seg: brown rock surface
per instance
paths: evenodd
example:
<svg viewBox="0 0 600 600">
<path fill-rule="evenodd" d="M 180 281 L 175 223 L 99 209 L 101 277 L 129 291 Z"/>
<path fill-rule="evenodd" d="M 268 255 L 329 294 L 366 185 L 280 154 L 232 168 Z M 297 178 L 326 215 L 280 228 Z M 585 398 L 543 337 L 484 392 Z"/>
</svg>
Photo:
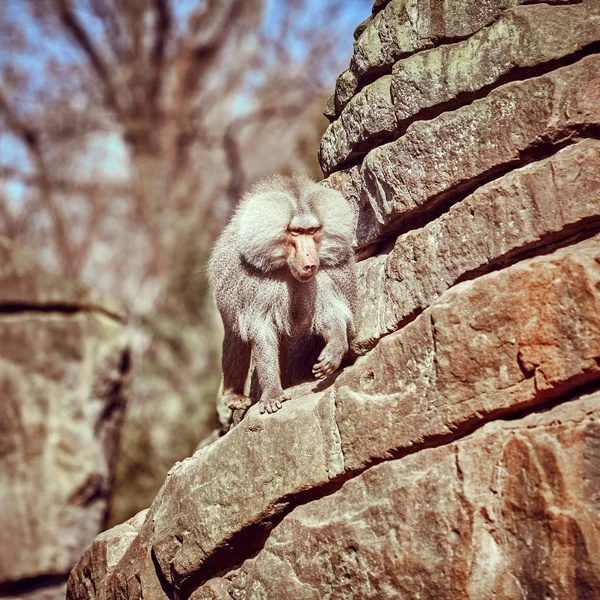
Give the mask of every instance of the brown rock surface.
<svg viewBox="0 0 600 600">
<path fill-rule="evenodd" d="M 392 65 L 398 60 L 410 54 L 441 44 L 455 41 L 469 36 L 494 22 L 504 11 L 520 4 L 533 4 L 537 0 L 447 0 L 442 3 L 425 0 L 391 0 L 366 26 L 354 45 L 354 54 L 349 68 L 344 76 L 336 82 L 335 99 L 336 110 L 339 114 L 359 89 L 359 85 L 366 79 L 391 71 Z M 548 4 L 561 4 L 568 3 L 572 0 L 550 0 Z"/>
<path fill-rule="evenodd" d="M 355 40 L 359 38 L 370 22 L 373 16 L 369 16 L 358 25 L 355 30 L 353 36 Z"/>
<path fill-rule="evenodd" d="M 233 565 L 259 547 L 273 523 L 311 490 L 328 489 L 327 483 L 353 476 L 372 463 L 399 456 L 470 431 L 489 419 L 513 414 L 567 394 L 585 384 L 600 379 L 600 262 L 600 238 L 595 238 L 545 257 L 534 258 L 449 290 L 414 322 L 381 341 L 375 349 L 342 374 L 324 396 L 314 394 L 294 399 L 275 415 L 262 416 L 254 409 L 228 435 L 174 468 L 151 508 L 139 534 L 105 583 L 101 597 L 154 598 L 161 585 L 177 588 L 184 597 L 222 568 Z M 70 586 L 70 598 L 84 598 L 80 587 Z"/>
<path fill-rule="evenodd" d="M 339 74 L 336 80 L 334 96 L 334 104 L 335 114 L 339 115 L 357 90 L 358 84 L 356 77 L 352 70 L 348 69 Z"/>
<path fill-rule="evenodd" d="M 366 86 L 349 101 L 338 120 L 334 121 L 323 136 L 321 151 L 321 161 L 326 172 L 336 170 L 342 164 L 373 147 L 377 141 L 402 132 L 419 114 L 431 119 L 426 110 L 441 105 L 448 109 L 447 103 L 464 104 L 473 100 L 473 93 L 503 81 L 508 77 L 522 77 L 526 69 L 545 69 L 553 61 L 572 56 L 587 46 L 600 40 L 600 3 L 596 0 L 589 0 L 581 4 L 562 6 L 551 6 L 544 4 L 518 7 L 503 13 L 495 23 L 464 41 L 417 53 L 394 64 L 393 76 L 386 75 Z"/>
<path fill-rule="evenodd" d="M 346 185 L 357 185 L 358 189 L 346 197 L 361 199 L 357 228 L 358 245 L 366 245 L 406 225 L 407 220 L 434 209 L 450 198 L 463 194 L 508 169 L 539 155 L 579 134 L 584 134 L 600 124 L 600 56 L 592 55 L 574 64 L 533 79 L 508 84 L 494 90 L 486 97 L 455 111 L 444 113 L 432 120 L 413 123 L 402 138 L 370 151 L 358 169 L 360 176 L 341 173 L 335 181 L 346 178 Z"/>
<path fill-rule="evenodd" d="M 373 467 L 347 483 L 336 493 L 295 509 L 276 527 L 258 556 L 241 570 L 226 589 L 233 593 L 243 591 L 245 600 L 269 598 L 301 600 L 340 599 L 384 599 L 443 598 L 454 599 L 515 598 L 593 599 L 600 588 L 600 505 L 597 480 L 600 461 L 600 393 L 596 392 L 555 408 L 517 420 L 492 422 L 462 440 Z"/>
<path fill-rule="evenodd" d="M 111 572 L 121 559 L 137 535 L 146 518 L 148 510 L 146 509 L 127 521 L 97 536 L 93 543 L 86 551 L 79 561 L 77 567 L 72 573 L 69 580 L 70 595 L 75 589 L 79 595 L 94 600 L 100 596 L 100 591 L 95 585 L 100 582 Z"/>
<path fill-rule="evenodd" d="M 393 134 L 397 129 L 397 120 L 391 96 L 391 75 L 384 75 L 371 84 L 365 87 L 350 100 L 337 120 L 333 120 L 324 134 L 320 144 L 319 159 L 325 174 L 338 170 L 341 164 L 376 145 L 377 140 L 385 139 Z"/>
<path fill-rule="evenodd" d="M 336 115 L 335 114 L 335 110 L 334 99 L 333 95 L 328 98 L 323 114 L 330 121 L 334 120 Z"/>
<path fill-rule="evenodd" d="M 370 462 L 388 458 L 472 427 L 477 423 L 538 405 L 600 377 L 600 235 L 551 254 L 520 262 L 510 267 L 455 286 L 446 292 L 416 319 L 399 331 L 381 339 L 375 348 L 336 379 L 336 421 L 339 429 L 345 470 L 358 470 Z"/>
<path fill-rule="evenodd" d="M 278 412 L 268 419 L 253 410 L 225 437 L 174 467 L 153 504 L 138 538 L 125 555 L 116 576 L 108 579 L 105 598 L 117 597 L 139 581 L 142 588 L 159 587 L 154 564 L 158 565 L 164 577 L 171 585 L 186 585 L 189 577 L 197 577 L 205 563 L 242 533 L 246 536 L 239 544 L 252 546 L 261 535 L 261 522 L 267 529 L 269 520 L 280 514 L 289 504 L 293 496 L 327 483 L 341 473 L 343 468 L 331 396 L 321 398 L 322 394 L 314 394 L 286 406 L 288 410 Z M 75 588 L 71 597 L 84 597 Z M 301 431 L 296 427 L 299 422 L 304 423 Z"/>
<path fill-rule="evenodd" d="M 600 2 L 596 0 L 585 0 L 581 4 L 558 6 L 543 4 L 517 7 L 507 11 L 492 25 L 462 42 L 443 46 L 416 54 L 394 65 L 391 89 L 398 121 L 401 125 L 425 109 L 436 106 L 502 81 L 505 76 L 514 72 L 522 77 L 530 72 L 523 70 L 542 66 L 547 68 L 549 63 L 573 55 L 591 44 L 600 40 Z"/>
<path fill-rule="evenodd" d="M 493 269 L 518 255 L 587 231 L 600 225 L 600 141 L 585 140 L 561 150 L 552 156 L 516 170 L 479 188 L 438 218 L 423 227 L 399 236 L 390 252 L 359 263 L 359 293 L 363 301 L 358 308 L 357 348 L 364 350 L 373 346 L 380 337 L 399 328 L 403 322 L 419 313 L 446 290 L 459 281 Z"/>
<path fill-rule="evenodd" d="M 105 524 L 111 478 L 111 465 L 115 452 L 124 405 L 123 385 L 129 359 L 125 329 L 113 315 L 120 311 L 105 301 L 99 302 L 86 289 L 49 276 L 6 240 L 0 240 L 0 252 L 4 259 L 0 273 L 0 390 L 3 403 L 3 417 L 0 424 L 0 596 L 27 595 L 28 598 L 63 598 L 66 579 L 74 563 Z"/>
</svg>

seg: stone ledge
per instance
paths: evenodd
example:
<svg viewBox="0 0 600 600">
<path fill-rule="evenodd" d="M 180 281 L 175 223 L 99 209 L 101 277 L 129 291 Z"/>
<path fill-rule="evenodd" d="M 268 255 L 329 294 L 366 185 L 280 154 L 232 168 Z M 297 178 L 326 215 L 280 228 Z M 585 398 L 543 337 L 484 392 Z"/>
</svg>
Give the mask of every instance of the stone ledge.
<svg viewBox="0 0 600 600">
<path fill-rule="evenodd" d="M 600 454 L 600 393 L 596 392 L 543 412 L 512 421 L 495 421 L 457 442 L 379 465 L 350 480 L 336 493 L 295 509 L 276 527 L 257 556 L 220 580 L 224 593 L 215 598 L 237 597 L 300 600 L 363 598 L 414 598 L 417 590 L 427 590 L 426 597 L 444 600 L 533 597 L 538 593 L 565 600 L 582 598 L 597 585 L 600 539 L 597 498 L 594 493 Z M 193 595 L 194 600 L 211 598 L 202 587 Z"/>
<path fill-rule="evenodd" d="M 551 157 L 516 170 L 478 189 L 441 216 L 423 227 L 400 236 L 388 253 L 358 263 L 360 303 L 358 309 L 356 346 L 362 352 L 373 347 L 379 338 L 398 329 L 403 322 L 421 312 L 445 291 L 460 280 L 480 272 L 496 268 L 520 253 L 536 249 L 576 233 L 584 233 L 586 227 L 600 228 L 600 140 L 586 140 L 561 150 Z"/>
<path fill-rule="evenodd" d="M 432 120 L 413 123 L 402 138 L 370 151 L 361 165 L 332 175 L 326 182 L 340 191 L 357 207 L 357 246 L 365 246 L 400 231 L 415 216 L 422 220 L 426 212 L 434 210 L 444 203 L 469 192 L 510 168 L 539 157 L 540 152 L 551 152 L 553 146 L 582 133 L 596 131 L 600 123 L 600 55 L 591 55 L 573 64 L 536 78 L 508 84 L 494 90 L 486 97 L 455 111 L 443 114 Z"/>
<path fill-rule="evenodd" d="M 591 239 L 544 256 L 526 260 L 509 267 L 460 284 L 447 291 L 417 318 L 403 329 L 380 340 L 376 347 L 339 376 L 335 383 L 336 419 L 340 433 L 346 471 L 360 471 L 365 465 L 401 455 L 473 428 L 485 421 L 519 412 L 568 394 L 572 390 L 600 378 L 600 234 Z"/>
<path fill-rule="evenodd" d="M 562 6 L 537 5 L 521 6 L 504 12 L 495 23 L 462 42 L 442 46 L 418 53 L 394 64 L 392 76 L 386 75 L 365 87 L 350 100 L 338 119 L 329 126 L 321 142 L 320 158 L 323 171 L 327 175 L 348 161 L 374 147 L 378 140 L 389 139 L 401 133 L 427 109 L 451 110 L 459 107 L 449 104 L 462 98 L 464 104 L 472 101 L 472 94 L 503 82 L 511 74 L 531 77 L 531 72 L 524 73 L 525 69 L 539 68 L 574 55 L 579 51 L 600 39 L 600 5 L 594 0 L 589 0 L 581 4 Z"/>
<path fill-rule="evenodd" d="M 484 2 L 477 0 L 448 0 L 439 5 L 428 0 L 417 0 L 410 2 L 403 0 L 391 0 L 381 11 L 377 13 L 366 27 L 354 45 L 354 52 L 349 69 L 341 73 L 336 82 L 335 97 L 335 108 L 338 115 L 357 92 L 365 79 L 390 72 L 393 64 L 399 59 L 411 54 L 445 42 L 452 42 L 469 36 L 492 23 L 501 15 L 503 11 L 520 4 L 532 4 L 540 0 L 488 0 Z M 548 0 L 548 4 L 561 4 L 574 2 L 572 0 Z"/>
</svg>

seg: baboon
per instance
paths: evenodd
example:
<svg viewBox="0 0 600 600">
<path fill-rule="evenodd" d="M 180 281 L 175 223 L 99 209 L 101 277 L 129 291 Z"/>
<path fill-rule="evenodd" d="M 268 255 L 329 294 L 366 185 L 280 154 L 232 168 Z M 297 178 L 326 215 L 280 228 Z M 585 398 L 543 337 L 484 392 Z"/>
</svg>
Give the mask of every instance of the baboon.
<svg viewBox="0 0 600 600">
<path fill-rule="evenodd" d="M 284 400 L 281 377 L 285 367 L 288 341 L 298 336 L 308 334 L 321 336 L 326 344 L 311 372 L 318 378 L 327 377 L 337 369 L 354 335 L 354 307 L 356 291 L 355 265 L 352 247 L 354 220 L 353 211 L 341 193 L 318 184 L 303 175 L 271 177 L 258 184 L 242 198 L 231 220 L 215 244 L 208 266 L 209 279 L 225 329 L 222 364 L 223 374 L 223 402 L 232 409 L 247 409 L 253 401 L 243 394 L 252 354 L 261 390 L 259 404 L 260 412 L 272 413 L 280 409 Z"/>
</svg>

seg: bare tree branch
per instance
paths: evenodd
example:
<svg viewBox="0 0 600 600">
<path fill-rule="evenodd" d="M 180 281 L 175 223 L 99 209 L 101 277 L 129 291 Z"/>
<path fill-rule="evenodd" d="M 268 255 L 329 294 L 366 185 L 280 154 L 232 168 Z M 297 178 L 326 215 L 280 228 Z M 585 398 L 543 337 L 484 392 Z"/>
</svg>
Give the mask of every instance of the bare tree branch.
<svg viewBox="0 0 600 600">
<path fill-rule="evenodd" d="M 152 60 L 155 66 L 161 68 L 164 59 L 166 46 L 172 25 L 172 15 L 168 0 L 154 0 L 154 4 L 156 13 L 155 34 L 155 41 L 152 52 Z"/>
<path fill-rule="evenodd" d="M 40 180 L 40 191 L 43 202 L 51 217 L 54 226 L 56 247 L 66 275 L 74 276 L 73 267 L 73 256 L 69 242 L 66 223 L 64 217 L 55 202 L 52 186 L 42 151 L 38 133 L 20 118 L 10 106 L 3 93 L 0 90 L 0 111 L 4 113 L 9 128 L 22 139 L 30 153 L 37 167 Z"/>
<path fill-rule="evenodd" d="M 100 53 L 70 5 L 69 0 L 56 0 L 56 4 L 59 16 L 64 26 L 70 33 L 87 56 L 96 72 L 104 85 L 106 96 L 112 108 L 117 112 L 121 112 L 121 108 L 118 94 L 115 83 L 111 76 L 110 70 L 101 57 Z"/>
<path fill-rule="evenodd" d="M 172 27 L 172 15 L 168 0 L 154 0 L 154 5 L 156 14 L 155 27 L 155 37 L 151 60 L 153 67 L 148 88 L 148 92 L 149 98 L 153 99 L 156 114 L 160 105 L 161 88 L 164 77 L 164 64 L 166 48 Z"/>
<path fill-rule="evenodd" d="M 127 44 L 123 30 L 119 18 L 112 1 L 102 0 L 91 0 L 91 5 L 94 13 L 101 21 L 104 28 L 106 39 L 110 48 L 117 60 L 122 62 L 126 60 L 127 50 Z"/>
<path fill-rule="evenodd" d="M 195 12 L 191 17 L 188 31 L 184 39 L 182 54 L 183 73 L 180 78 L 180 94 L 182 98 L 191 97 L 195 90 L 199 89 L 203 81 L 203 76 L 210 72 L 208 68 L 229 41 L 244 16 L 248 17 L 263 2 L 254 0 L 207 0 L 206 4 Z M 225 31 L 229 31 L 229 35 L 224 35 Z"/>
<path fill-rule="evenodd" d="M 107 195 L 112 196 L 124 196 L 131 194 L 131 189 L 130 185 L 109 183 L 105 181 L 97 182 L 83 182 L 77 181 L 63 177 L 58 177 L 50 176 L 50 183 L 55 192 L 68 193 L 72 193 L 87 196 L 91 196 L 101 190 Z M 31 174 L 7 165 L 0 165 L 0 180 L 16 180 L 25 185 L 34 188 L 42 184 L 43 181 L 39 174 Z"/>
</svg>

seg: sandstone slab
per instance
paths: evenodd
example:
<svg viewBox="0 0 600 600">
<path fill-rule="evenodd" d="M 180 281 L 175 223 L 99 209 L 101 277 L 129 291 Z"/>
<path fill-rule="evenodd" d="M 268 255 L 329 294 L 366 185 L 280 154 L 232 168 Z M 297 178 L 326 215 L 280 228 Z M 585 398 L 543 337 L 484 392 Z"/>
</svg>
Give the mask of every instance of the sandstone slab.
<svg viewBox="0 0 600 600">
<path fill-rule="evenodd" d="M 70 600 L 161 599 L 222 600 L 258 598 L 426 598 L 453 599 L 593 598 L 600 585 L 600 442 L 600 249 L 598 189 L 600 94 L 600 57 L 574 49 L 566 62 L 548 57 L 573 39 L 566 30 L 554 49 L 541 40 L 544 66 L 532 79 L 527 56 L 490 33 L 516 5 L 537 2 L 450 0 L 444 2 L 380 0 L 361 29 L 351 67 L 340 78 L 330 118 L 343 109 L 352 117 L 339 134 L 350 153 L 366 151 L 360 141 L 391 142 L 369 152 L 362 164 L 330 175 L 327 184 L 341 189 L 356 208 L 358 249 L 373 256 L 361 266 L 361 338 L 365 355 L 324 382 L 299 385 L 277 415 L 260 415 L 253 408 L 233 430 L 173 468 L 146 515 L 99 537 L 74 570 L 67 590 Z M 399 131 L 392 99 L 393 63 L 442 44 L 438 57 L 474 35 L 496 49 L 489 56 L 506 68 L 489 83 L 476 68 L 467 79 L 448 71 L 449 84 L 405 131 Z M 536 34 L 507 16 L 516 45 Z M 431 81 L 436 81 L 435 64 L 427 64 Z M 448 112 L 466 98 L 473 104 Z"/>
<path fill-rule="evenodd" d="M 335 89 L 333 97 L 335 115 L 339 115 L 358 90 L 358 81 L 354 72 L 350 69 L 346 69 L 340 73 L 336 79 L 335 85 Z"/>
<path fill-rule="evenodd" d="M 533 2 L 520 0 L 448 0 L 442 3 L 425 0 L 392 0 L 372 18 L 354 44 L 354 52 L 349 69 L 336 83 L 335 104 L 338 115 L 354 95 L 367 77 L 374 78 L 384 73 L 389 73 L 393 64 L 398 60 L 411 54 L 443 43 L 452 42 L 469 36 L 494 22 L 505 10 L 518 5 Z M 571 0 L 550 0 L 552 4 L 567 3 Z"/>
<path fill-rule="evenodd" d="M 509 169 L 551 150 L 556 145 L 600 125 L 600 56 L 592 55 L 573 64 L 536 78 L 508 84 L 494 90 L 486 97 L 458 110 L 442 114 L 433 120 L 414 122 L 400 139 L 377 148 L 368 153 L 361 166 L 339 174 L 331 184 L 340 187 L 340 179 L 346 180 L 343 185 L 355 187 L 347 196 L 348 200 L 358 199 L 357 243 L 363 247 L 405 227 L 409 219 L 435 209 L 452 199 L 465 194 Z"/>
<path fill-rule="evenodd" d="M 542 69 L 554 61 L 572 56 L 600 39 L 600 4 L 595 0 L 589 0 L 580 4 L 561 6 L 552 6 L 544 4 L 517 7 L 506 11 L 491 25 L 462 42 L 447 44 L 415 54 L 394 64 L 392 76 L 387 75 L 366 86 L 349 101 L 338 119 L 330 125 L 321 141 L 320 160 L 325 173 L 331 173 L 345 163 L 374 147 L 378 141 L 402 133 L 411 122 L 421 117 L 432 118 L 428 112 L 446 110 L 472 101 L 473 95 L 505 81 L 507 77 L 530 76 L 533 68 Z"/>
<path fill-rule="evenodd" d="M 33 313 L 0 318 L 0 389 L 2 394 L 4 415 L 0 425 L 0 546 L 0 582 L 17 584 L 19 580 L 42 576 L 67 576 L 73 565 L 105 523 L 110 491 L 111 473 L 124 406 L 122 387 L 128 361 L 126 357 L 127 340 L 122 326 L 102 314 L 79 313 L 66 317 Z"/>
<path fill-rule="evenodd" d="M 352 159 L 363 151 L 371 148 L 380 140 L 388 139 L 397 129 L 397 120 L 391 96 L 391 75 L 384 75 L 371 84 L 365 87 L 350 100 L 338 119 L 331 123 L 322 138 L 319 153 L 319 159 L 323 172 L 327 175 L 338 169 L 340 165 Z"/>
<path fill-rule="evenodd" d="M 359 38 L 370 22 L 373 16 L 369 16 L 360 23 L 355 29 L 353 36 L 355 40 Z"/>
<path fill-rule="evenodd" d="M 328 99 L 326 103 L 325 110 L 324 108 L 323 115 L 331 122 L 336 118 L 334 101 L 334 97 L 332 94 Z"/>
<path fill-rule="evenodd" d="M 101 597 L 101 589 L 97 587 L 118 563 L 136 537 L 146 518 L 148 510 L 146 509 L 124 523 L 120 524 L 97 536 L 92 545 L 88 548 L 71 573 L 68 581 L 67 594 L 72 597 L 76 596 L 93 600 Z"/>
<path fill-rule="evenodd" d="M 153 504 L 138 537 L 125 554 L 106 586 L 106 597 L 152 598 L 143 589 L 160 589 L 155 569 L 173 587 L 182 588 L 201 573 L 205 563 L 217 553 L 228 546 L 236 536 L 247 535 L 238 545 L 247 550 L 259 542 L 261 527 L 283 511 L 294 496 L 327 483 L 343 473 L 343 463 L 334 416 L 334 406 L 331 397 L 315 393 L 308 397 L 289 402 L 285 409 L 273 415 L 260 415 L 254 407 L 240 424 L 218 441 L 175 466 Z"/>
<path fill-rule="evenodd" d="M 399 125 L 413 118 L 425 109 L 442 104 L 498 83 L 501 79 L 514 71 L 520 74 L 527 74 L 524 70 L 543 65 L 575 54 L 600 39 L 600 3 L 596 0 L 589 0 L 580 4 L 557 6 L 542 4 L 516 7 L 503 13 L 494 24 L 462 42 L 446 45 L 414 55 L 394 64 L 391 91 Z"/>
<path fill-rule="evenodd" d="M 600 393 L 595 392 L 544 412 L 515 420 L 493 422 L 460 441 L 379 465 L 350 480 L 336 493 L 295 509 L 275 528 L 263 549 L 229 581 L 220 581 L 232 596 L 248 599 L 275 598 L 282 600 L 358 599 L 367 600 L 430 598 L 441 600 L 499 598 L 553 598 L 571 600 L 594 597 L 600 583 L 600 497 L 598 493 L 598 465 L 600 461 Z"/>
<path fill-rule="evenodd" d="M 543 403 L 600 378 L 600 235 L 545 256 L 525 260 L 508 268 L 453 286 L 417 318 L 401 330 L 382 339 L 372 351 L 340 375 L 335 383 L 336 420 L 339 430 L 346 471 L 359 470 L 368 464 L 401 455 L 460 432 L 467 431 L 486 420 L 506 416 Z"/>
<path fill-rule="evenodd" d="M 42 599 L 63 596 L 68 573 L 88 545 L 105 525 L 112 479 L 112 469 L 125 402 L 129 356 L 127 331 L 105 303 L 97 304 L 94 294 L 77 285 L 51 277 L 6 240 L 0 240 L 0 254 L 5 260 L 0 271 L 0 393 L 4 415 L 0 421 L 0 595 Z"/>
<path fill-rule="evenodd" d="M 371 347 L 383 336 L 400 328 L 403 323 L 425 309 L 446 290 L 461 280 L 501 266 L 518 255 L 600 226 L 600 141 L 585 140 L 561 150 L 550 157 L 513 171 L 479 188 L 434 221 L 398 237 L 390 251 L 358 263 L 360 303 L 358 309 L 356 346 L 361 353 Z"/>
</svg>

